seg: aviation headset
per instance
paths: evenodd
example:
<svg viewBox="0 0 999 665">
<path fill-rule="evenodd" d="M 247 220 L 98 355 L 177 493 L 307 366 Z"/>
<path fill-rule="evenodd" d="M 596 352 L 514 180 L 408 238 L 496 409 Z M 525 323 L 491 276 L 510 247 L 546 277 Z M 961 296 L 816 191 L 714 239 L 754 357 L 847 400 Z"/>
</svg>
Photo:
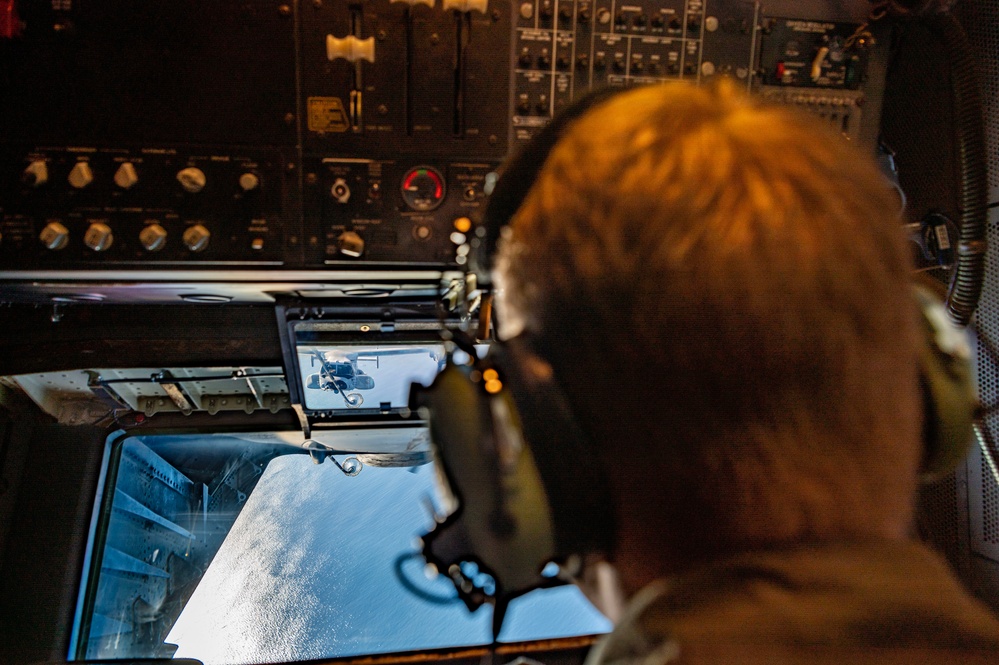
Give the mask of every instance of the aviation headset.
<svg viewBox="0 0 999 665">
<path fill-rule="evenodd" d="M 430 563 L 453 579 L 461 597 L 472 610 L 486 601 L 494 602 L 494 633 L 498 634 L 507 602 L 522 592 L 561 581 L 539 575 L 545 562 L 560 562 L 569 576 L 579 572 L 576 564 L 586 553 L 610 554 L 615 536 L 614 508 L 608 483 L 599 465 L 597 450 L 574 420 L 568 402 L 546 362 L 533 353 L 528 342 L 521 337 L 492 346 L 486 359 L 477 359 L 472 340 L 459 332 L 452 340 L 473 359 L 466 366 L 449 363 L 430 388 L 414 387 L 411 406 L 428 409 L 441 489 L 452 494 L 458 507 L 424 538 L 424 555 Z M 925 407 L 923 478 L 936 478 L 950 471 L 966 454 L 971 438 L 976 396 L 966 335 L 952 324 L 942 302 L 943 286 L 930 278 L 913 284 L 914 298 L 921 312 L 926 342 L 919 359 Z M 607 87 L 581 98 L 562 111 L 509 162 L 491 194 L 482 223 L 482 267 L 489 269 L 501 232 L 520 207 L 556 143 L 574 120 L 623 90 Z M 480 573 L 487 572 L 492 579 L 483 586 Z"/>
</svg>

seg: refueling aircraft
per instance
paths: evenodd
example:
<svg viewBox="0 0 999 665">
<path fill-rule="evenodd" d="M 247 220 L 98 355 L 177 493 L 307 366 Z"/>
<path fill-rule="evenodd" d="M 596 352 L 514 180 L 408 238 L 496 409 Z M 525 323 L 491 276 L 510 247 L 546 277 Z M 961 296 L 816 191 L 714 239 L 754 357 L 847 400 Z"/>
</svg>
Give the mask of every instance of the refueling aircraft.
<svg viewBox="0 0 999 665">
<path fill-rule="evenodd" d="M 442 365 L 445 360 L 444 354 L 437 351 L 411 347 L 409 348 L 379 349 L 363 352 L 344 352 L 339 350 L 323 351 L 314 348 L 310 352 L 310 366 L 315 367 L 318 360 L 320 368 L 318 373 L 310 374 L 306 382 L 306 388 L 316 390 L 331 391 L 335 394 L 342 394 L 346 405 L 351 408 L 358 408 L 363 402 L 363 396 L 356 392 L 348 392 L 358 390 L 371 390 L 375 388 L 375 380 L 358 366 L 363 361 L 378 363 L 380 358 L 386 356 L 410 355 L 427 353 L 434 361 Z"/>
</svg>

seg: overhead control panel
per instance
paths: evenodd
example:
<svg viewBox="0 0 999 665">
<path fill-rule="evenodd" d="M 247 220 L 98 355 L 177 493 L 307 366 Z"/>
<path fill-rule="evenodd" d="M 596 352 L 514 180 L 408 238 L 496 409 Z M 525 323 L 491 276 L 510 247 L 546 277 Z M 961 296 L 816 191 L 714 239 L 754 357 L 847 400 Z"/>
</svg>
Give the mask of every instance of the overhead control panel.
<svg viewBox="0 0 999 665">
<path fill-rule="evenodd" d="M 56 271 L 70 281 L 77 274 L 169 275 L 177 271 L 307 271 L 329 276 L 343 270 L 461 269 L 497 167 L 563 107 L 593 88 L 710 81 L 724 75 L 773 99 L 822 113 L 851 139 L 878 117 L 861 117 L 873 41 L 863 24 L 830 1 L 800 4 L 818 16 L 769 13 L 765 3 L 742 0 L 349 0 L 85 1 L 17 0 L 12 4 L 18 27 L 0 36 L 0 279 L 15 280 Z"/>
<path fill-rule="evenodd" d="M 758 2 L 682 0 L 624 3 L 608 0 L 538 0 L 518 4 L 513 59 L 515 86 L 512 114 L 515 141 L 525 141 L 557 111 L 583 92 L 605 86 L 629 86 L 683 80 L 702 83 L 720 75 L 735 77 L 749 88 L 753 80 L 759 6 Z"/>
</svg>

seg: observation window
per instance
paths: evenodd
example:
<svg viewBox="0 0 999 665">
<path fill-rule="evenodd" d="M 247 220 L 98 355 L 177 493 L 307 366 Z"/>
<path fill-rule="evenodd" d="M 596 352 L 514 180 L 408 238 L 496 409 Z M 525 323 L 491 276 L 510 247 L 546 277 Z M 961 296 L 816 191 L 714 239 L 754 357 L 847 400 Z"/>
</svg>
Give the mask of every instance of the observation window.
<svg viewBox="0 0 999 665">
<path fill-rule="evenodd" d="M 335 434 L 333 459 L 316 465 L 303 447 L 300 433 L 114 435 L 109 441 L 109 470 L 97 511 L 75 634 L 74 656 L 83 659 L 191 657 L 207 664 L 279 662 L 486 644 L 491 641 L 491 609 L 487 606 L 469 614 L 446 577 L 428 578 L 416 542 L 432 525 L 434 510 L 440 512 L 430 456 L 415 454 L 428 448 L 425 428 L 407 427 L 349 430 Z M 510 642 L 607 632 L 611 625 L 571 586 L 528 593 L 512 603 L 499 641 Z"/>
</svg>

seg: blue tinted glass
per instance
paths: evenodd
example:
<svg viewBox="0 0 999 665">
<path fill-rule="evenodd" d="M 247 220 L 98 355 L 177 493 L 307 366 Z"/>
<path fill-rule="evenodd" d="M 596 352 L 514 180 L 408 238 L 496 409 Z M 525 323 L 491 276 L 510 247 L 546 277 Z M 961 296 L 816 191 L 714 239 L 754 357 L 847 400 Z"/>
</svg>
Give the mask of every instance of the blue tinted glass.
<svg viewBox="0 0 999 665">
<path fill-rule="evenodd" d="M 200 459 L 199 450 L 220 448 L 218 441 L 173 436 L 168 445 L 157 446 L 156 437 L 127 441 L 117 481 L 112 524 L 105 550 L 88 656 L 107 658 L 171 655 L 196 658 L 207 664 L 277 662 L 489 643 L 491 608 L 469 613 L 446 578 L 428 579 L 414 541 L 431 527 L 435 495 L 432 464 L 412 467 L 364 466 L 358 476 L 348 477 L 330 462 L 315 466 L 307 455 L 268 453 L 269 463 L 258 464 L 260 443 L 232 444 L 228 460 L 217 465 L 221 475 L 195 480 L 166 460 Z M 530 593 L 512 604 L 500 640 L 515 641 L 606 632 L 611 626 L 571 587 Z M 160 620 L 143 625 L 137 607 Z M 127 551 L 129 571 L 118 554 Z M 178 488 L 168 487 L 161 478 L 172 479 Z M 122 517 L 132 526 L 122 532 Z M 172 611 L 176 619 L 161 620 Z"/>
</svg>

